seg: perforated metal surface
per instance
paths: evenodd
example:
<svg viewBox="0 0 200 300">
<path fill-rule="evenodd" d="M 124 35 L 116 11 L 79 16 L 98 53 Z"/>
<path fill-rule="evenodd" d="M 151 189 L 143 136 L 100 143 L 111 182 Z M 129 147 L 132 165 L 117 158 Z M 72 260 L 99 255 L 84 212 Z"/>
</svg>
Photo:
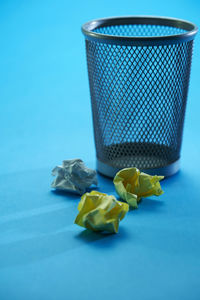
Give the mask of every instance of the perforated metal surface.
<svg viewBox="0 0 200 300">
<path fill-rule="evenodd" d="M 179 28 L 167 26 L 159 25 L 138 24 L 126 24 L 122 25 L 106 26 L 94 29 L 93 31 L 99 33 L 117 36 L 115 35 L 124 36 L 164 36 L 177 34 L 186 32 L 186 30 Z"/>
<path fill-rule="evenodd" d="M 117 169 L 134 166 L 140 169 L 163 168 L 179 159 L 180 153 L 190 71 L 193 41 L 192 40 L 185 42 L 173 44 L 149 46 L 133 46 L 104 43 L 85 39 L 92 106 L 96 151 L 98 160 Z M 129 36 L 149 36 L 177 34 L 186 31 L 179 28 L 164 26 L 134 24 L 130 25 L 108 26 L 95 29 L 96 32 L 107 34 Z"/>
</svg>

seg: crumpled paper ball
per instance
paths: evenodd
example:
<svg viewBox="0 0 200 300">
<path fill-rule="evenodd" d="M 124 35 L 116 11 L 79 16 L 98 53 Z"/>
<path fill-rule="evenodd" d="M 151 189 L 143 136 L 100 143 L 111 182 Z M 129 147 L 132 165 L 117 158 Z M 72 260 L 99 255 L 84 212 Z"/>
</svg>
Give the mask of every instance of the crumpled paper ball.
<svg viewBox="0 0 200 300">
<path fill-rule="evenodd" d="M 122 199 L 128 203 L 131 207 L 135 208 L 137 207 L 137 203 L 141 200 L 142 197 L 146 197 L 154 195 L 158 196 L 163 194 L 164 193 L 162 189 L 161 188 L 159 181 L 163 179 L 165 177 L 163 176 L 152 176 L 145 173 L 140 172 L 137 168 L 126 168 L 121 170 L 116 174 L 116 175 L 113 181 L 116 191 L 120 197 Z"/>
<path fill-rule="evenodd" d="M 78 225 L 94 231 L 106 231 L 110 233 L 117 233 L 118 231 L 119 223 L 125 216 L 129 209 L 129 207 L 127 204 L 120 201 L 117 201 L 115 197 L 111 195 L 111 196 L 106 194 L 95 191 L 91 191 L 90 193 L 86 193 L 82 196 L 80 201 L 78 207 L 79 212 L 74 222 Z"/>
<path fill-rule="evenodd" d="M 52 171 L 52 175 L 55 176 L 57 175 L 56 179 L 52 182 L 51 187 L 60 190 L 68 191 L 77 193 L 81 195 L 86 192 L 86 189 L 90 187 L 92 184 L 96 185 L 98 184 L 97 179 L 97 174 L 95 170 L 90 169 L 86 167 L 81 159 L 75 159 L 71 160 L 64 160 L 62 164 L 62 166 L 56 166 Z"/>
</svg>

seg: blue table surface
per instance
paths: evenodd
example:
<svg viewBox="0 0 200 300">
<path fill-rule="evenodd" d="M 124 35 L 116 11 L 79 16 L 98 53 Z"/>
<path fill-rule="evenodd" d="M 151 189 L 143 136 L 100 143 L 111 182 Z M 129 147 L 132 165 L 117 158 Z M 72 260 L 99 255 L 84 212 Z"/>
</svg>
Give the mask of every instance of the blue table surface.
<svg viewBox="0 0 200 300">
<path fill-rule="evenodd" d="M 199 113 L 200 107 L 199 76 L 200 64 L 199 55 L 200 37 L 196 37 L 184 133 L 181 162 L 181 171 L 176 175 L 163 181 L 162 186 L 165 192 L 160 198 L 151 197 L 142 201 L 137 210 L 130 211 L 120 224 L 119 233 L 115 235 L 103 235 L 90 232 L 73 224 L 80 196 L 53 192 L 50 188 L 52 168 L 64 159 L 81 157 L 88 166 L 95 168 L 95 155 L 85 53 L 84 39 L 80 31 L 81 24 L 89 20 L 102 17 L 120 15 L 162 15 L 190 20 L 199 25 L 200 5 L 199 1 L 132 1 L 128 0 L 120 1 L 50 1 L 1 0 L 0 5 L 0 28 L 1 36 L 0 59 L 0 131 L 1 135 L 0 158 L 0 300 L 44 299 L 53 300 L 96 299 L 179 300 L 200 300 L 200 162 Z M 99 175 L 99 191 L 116 194 L 111 180 Z"/>
</svg>

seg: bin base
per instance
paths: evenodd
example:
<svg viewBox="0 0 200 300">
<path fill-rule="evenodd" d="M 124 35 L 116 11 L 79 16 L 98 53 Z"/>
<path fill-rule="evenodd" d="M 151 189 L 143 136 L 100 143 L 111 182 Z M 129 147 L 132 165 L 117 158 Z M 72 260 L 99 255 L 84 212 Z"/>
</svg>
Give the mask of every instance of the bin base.
<svg viewBox="0 0 200 300">
<path fill-rule="evenodd" d="M 178 172 L 178 171 L 180 167 L 180 159 L 179 159 L 174 162 L 165 166 L 157 168 L 152 168 L 140 170 L 151 175 L 162 175 L 166 177 L 173 175 Z M 106 176 L 111 177 L 113 178 L 120 169 L 122 169 L 123 168 L 118 168 L 112 167 L 112 166 L 102 162 L 98 159 L 96 161 L 97 167 L 97 171 L 102 174 Z"/>
</svg>

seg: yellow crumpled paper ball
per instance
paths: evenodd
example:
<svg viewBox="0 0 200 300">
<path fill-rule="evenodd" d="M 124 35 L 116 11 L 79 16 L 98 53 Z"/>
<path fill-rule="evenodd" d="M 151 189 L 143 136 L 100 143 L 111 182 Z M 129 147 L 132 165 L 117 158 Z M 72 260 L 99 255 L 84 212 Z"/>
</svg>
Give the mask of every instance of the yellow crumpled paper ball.
<svg viewBox="0 0 200 300">
<path fill-rule="evenodd" d="M 126 168 L 119 171 L 116 175 L 113 181 L 116 191 L 120 197 L 122 199 L 126 201 L 131 207 L 135 208 L 137 207 L 137 203 L 141 200 L 142 197 L 146 197 L 154 195 L 158 196 L 164 193 L 162 189 L 161 188 L 159 181 L 163 179 L 165 177 L 163 176 L 152 176 L 145 173 L 140 172 L 137 168 L 133 167 L 134 168 Z"/>
<path fill-rule="evenodd" d="M 80 226 L 81 226 L 94 231 L 107 231 L 111 233 L 117 233 L 118 231 L 119 223 L 125 216 L 129 209 L 129 207 L 127 204 L 120 201 L 117 201 L 115 197 L 111 195 L 111 196 L 106 194 L 95 191 L 91 191 L 90 193 L 86 193 L 82 196 L 80 201 L 78 207 L 79 212 L 74 222 Z"/>
</svg>

